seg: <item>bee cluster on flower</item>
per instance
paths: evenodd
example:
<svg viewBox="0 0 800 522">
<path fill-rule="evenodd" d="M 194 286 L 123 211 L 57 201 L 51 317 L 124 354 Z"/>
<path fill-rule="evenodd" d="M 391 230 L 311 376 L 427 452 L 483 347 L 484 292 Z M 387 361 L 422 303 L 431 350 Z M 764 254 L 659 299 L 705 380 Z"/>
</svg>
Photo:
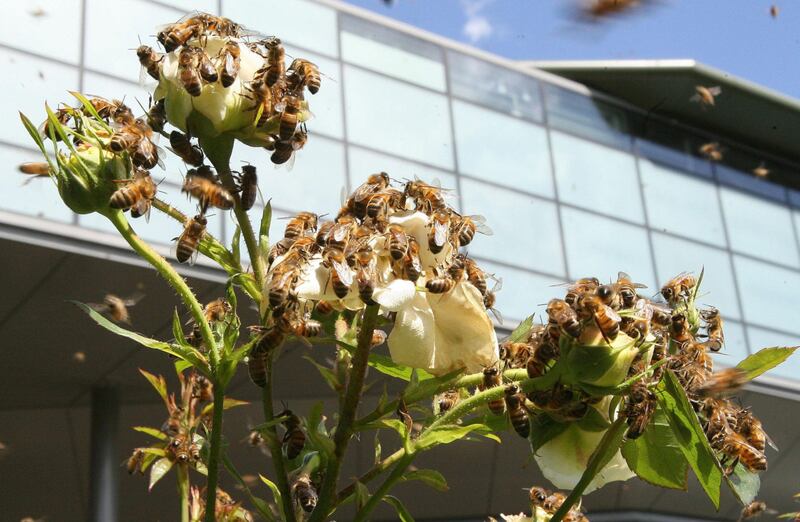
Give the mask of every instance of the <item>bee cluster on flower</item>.
<svg viewBox="0 0 800 522">
<path fill-rule="evenodd" d="M 252 514 L 242 507 L 241 502 L 237 502 L 226 492 L 220 488 L 217 488 L 214 518 L 217 522 L 252 522 L 253 518 Z M 193 485 L 190 491 L 189 512 L 191 522 L 199 522 L 205 519 L 206 503 L 204 499 L 206 495 L 205 488 L 200 489 Z"/>
</svg>

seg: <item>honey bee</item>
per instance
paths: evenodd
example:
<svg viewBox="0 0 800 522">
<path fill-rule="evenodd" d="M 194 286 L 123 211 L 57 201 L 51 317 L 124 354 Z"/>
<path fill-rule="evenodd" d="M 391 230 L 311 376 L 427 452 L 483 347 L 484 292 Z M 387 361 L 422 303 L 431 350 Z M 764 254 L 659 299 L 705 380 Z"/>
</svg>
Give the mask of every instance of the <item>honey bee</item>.
<svg viewBox="0 0 800 522">
<path fill-rule="evenodd" d="M 638 298 L 637 291 L 638 288 L 646 288 L 646 286 L 642 284 L 633 282 L 628 274 L 624 272 L 619 272 L 617 281 L 614 285 L 617 293 L 621 299 L 621 304 L 622 308 L 632 308 L 636 303 Z"/>
<path fill-rule="evenodd" d="M 436 400 L 436 405 L 438 406 L 438 410 L 440 414 L 445 413 L 448 411 L 459 402 L 460 398 L 459 392 L 456 390 L 448 390 L 439 395 Z"/>
<path fill-rule="evenodd" d="M 294 133 L 290 140 L 279 140 L 275 142 L 275 150 L 271 156 L 271 160 L 275 165 L 280 165 L 288 162 L 288 169 L 291 170 L 293 163 L 294 153 L 304 147 L 308 136 L 307 132 L 302 125 L 299 130 Z"/>
<path fill-rule="evenodd" d="M 131 158 L 135 166 L 141 167 L 145 169 L 150 169 L 154 167 L 158 164 L 159 158 L 157 149 L 155 145 L 152 141 L 153 134 L 152 130 L 146 122 L 146 118 L 139 118 L 121 125 L 114 131 L 109 143 L 109 147 L 112 152 L 119 153 L 127 151 L 131 154 Z"/>
<path fill-rule="evenodd" d="M 267 51 L 266 63 L 268 67 L 266 71 L 265 78 L 266 85 L 270 87 L 274 86 L 280 80 L 285 76 L 285 52 L 280 39 L 273 37 L 262 42 Z"/>
<path fill-rule="evenodd" d="M 141 45 L 137 48 L 136 53 L 141 65 L 151 77 L 157 81 L 160 80 L 160 70 L 159 65 L 164 55 L 160 55 L 150 47 L 145 45 Z"/>
<path fill-rule="evenodd" d="M 770 174 L 770 170 L 766 166 L 763 160 L 757 167 L 752 170 L 752 172 L 756 177 L 764 179 Z"/>
<path fill-rule="evenodd" d="M 444 192 L 440 187 L 430 185 L 418 180 L 414 180 L 407 183 L 404 191 L 406 196 L 414 200 L 416 209 L 424 212 L 430 215 L 436 210 L 442 209 L 446 207 Z"/>
<path fill-rule="evenodd" d="M 586 14 L 596 18 L 618 14 L 637 6 L 639 4 L 639 0 L 590 0 L 584 4 L 583 8 Z"/>
<path fill-rule="evenodd" d="M 316 490 L 310 479 L 307 475 L 301 475 L 293 482 L 292 487 L 293 499 L 298 503 L 304 512 L 309 513 L 313 512 L 318 502 L 318 495 Z"/>
<path fill-rule="evenodd" d="M 200 96 L 202 89 L 201 78 L 198 69 L 200 60 L 200 56 L 197 51 L 200 49 L 193 47 L 183 47 L 179 53 L 178 58 L 178 64 L 179 78 L 184 88 L 190 95 L 195 97 Z"/>
<path fill-rule="evenodd" d="M 109 294 L 105 295 L 102 303 L 87 303 L 88 306 L 99 313 L 105 314 L 114 321 L 118 323 L 122 323 L 131 324 L 130 317 L 129 308 L 136 305 L 144 296 L 141 292 L 137 292 L 130 297 L 126 298 L 122 298 L 114 294 Z"/>
<path fill-rule="evenodd" d="M 579 298 L 586 293 L 594 293 L 600 285 L 599 279 L 592 277 L 589 278 L 582 278 L 572 283 L 570 283 L 564 300 L 571 306 L 576 306 Z"/>
<path fill-rule="evenodd" d="M 327 241 L 327 246 L 344 252 L 347 248 L 350 238 L 357 229 L 358 228 L 358 224 L 354 218 L 347 216 L 338 218 L 328 234 Z"/>
<path fill-rule="evenodd" d="M 499 369 L 493 366 L 494 367 L 488 367 L 483 370 L 483 379 L 480 389 L 485 390 L 501 385 L 501 375 Z M 502 397 L 489 401 L 487 404 L 491 412 L 497 415 L 502 415 L 505 410 L 505 403 Z"/>
<path fill-rule="evenodd" d="M 742 409 L 737 412 L 736 419 L 736 426 L 737 430 L 753 447 L 764 453 L 767 443 L 774 449 L 778 450 L 775 444 L 764 430 L 760 420 L 755 417 L 749 409 Z"/>
<path fill-rule="evenodd" d="M 428 243 L 430 251 L 435 254 L 440 253 L 449 239 L 450 219 L 450 212 L 446 209 L 439 209 L 433 212 L 431 221 L 429 225 L 428 239 Z"/>
<path fill-rule="evenodd" d="M 629 337 L 638 338 L 644 340 L 650 332 L 651 322 L 653 315 L 653 308 L 646 299 L 638 299 L 634 305 L 634 314 L 630 316 L 622 317 L 621 328 Z"/>
<path fill-rule="evenodd" d="M 388 247 L 390 255 L 395 261 L 400 261 L 406 254 L 408 250 L 408 238 L 402 226 L 395 224 L 390 224 L 387 230 Z"/>
<path fill-rule="evenodd" d="M 710 142 L 702 145 L 698 148 L 699 153 L 711 161 L 717 162 L 722 160 L 723 156 L 719 143 L 715 142 Z"/>
<path fill-rule="evenodd" d="M 660 292 L 667 301 L 672 304 L 676 303 L 680 298 L 688 298 L 690 291 L 692 291 L 696 285 L 696 279 L 690 274 L 686 272 L 683 272 L 669 281 L 662 287 Z"/>
<path fill-rule="evenodd" d="M 529 498 L 532 506 L 537 507 L 544 507 L 544 503 L 548 496 L 549 496 L 549 492 L 544 488 L 534 486 L 530 488 L 529 493 Z"/>
<path fill-rule="evenodd" d="M 292 332 L 299 337 L 314 337 L 319 336 L 322 332 L 322 324 L 318 321 L 306 317 L 293 323 Z"/>
<path fill-rule="evenodd" d="M 454 236 L 457 237 L 459 246 L 468 246 L 472 241 L 477 231 L 485 235 L 493 235 L 492 229 L 485 224 L 486 218 L 480 215 L 464 216 L 457 215 L 452 224 Z"/>
<path fill-rule="evenodd" d="M 142 448 L 136 448 L 126 462 L 126 466 L 128 474 L 133 474 L 138 471 L 141 475 L 144 473 L 141 467 L 144 459 L 145 453 Z"/>
<path fill-rule="evenodd" d="M 109 205 L 111 208 L 124 210 L 131 209 L 132 214 L 136 213 L 135 217 L 149 213 L 152 199 L 155 197 L 157 190 L 156 185 L 147 171 L 141 169 L 137 169 L 131 179 L 121 181 L 126 184 L 114 192 L 110 198 Z"/>
<path fill-rule="evenodd" d="M 372 338 L 370 342 L 370 347 L 373 348 L 384 344 L 387 338 L 387 335 L 385 331 L 378 329 L 374 329 Z"/>
<path fill-rule="evenodd" d="M 299 212 L 294 218 L 290 219 L 285 228 L 284 237 L 286 238 L 295 239 L 305 235 L 307 231 L 313 232 L 317 229 L 318 219 L 319 219 L 318 215 L 310 212 Z"/>
<path fill-rule="evenodd" d="M 192 397 L 196 398 L 201 402 L 209 402 L 213 400 L 213 385 L 209 379 L 199 374 L 193 382 L 192 393 Z"/>
<path fill-rule="evenodd" d="M 58 107 L 55 112 L 56 119 L 60 125 L 65 126 L 69 123 L 73 116 L 75 111 L 72 107 Z M 48 117 L 38 128 L 39 133 L 42 137 L 52 139 L 57 142 L 61 140 L 61 136 L 55 130 L 50 128 L 50 122 Z M 51 137 L 51 131 L 53 135 Z"/>
<path fill-rule="evenodd" d="M 189 137 L 185 134 L 177 130 L 173 130 L 169 137 L 171 146 L 174 152 L 186 163 L 193 166 L 198 167 L 203 165 L 204 155 L 199 146 L 192 144 Z"/>
<path fill-rule="evenodd" d="M 711 86 L 695 85 L 695 94 L 690 99 L 690 101 L 701 104 L 701 106 L 708 107 L 713 107 L 715 104 L 715 98 L 721 94 L 722 90 L 720 86 Z"/>
<path fill-rule="evenodd" d="M 542 505 L 543 509 L 549 513 L 554 513 L 559 509 L 566 499 L 566 495 L 560 492 L 554 492 L 549 494 Z"/>
<path fill-rule="evenodd" d="M 363 219 L 367 214 L 367 206 L 369 201 L 374 195 L 388 187 L 390 182 L 389 175 L 385 172 L 381 172 L 369 176 L 366 182 L 357 187 L 350 198 L 345 202 L 345 207 L 356 217 Z"/>
<path fill-rule="evenodd" d="M 267 328 L 259 326 L 249 326 L 250 331 L 259 335 L 260 336 L 258 342 L 252 347 L 250 355 L 253 356 L 261 356 L 269 354 L 281 345 L 285 339 L 286 336 L 284 332 L 277 328 Z"/>
<path fill-rule="evenodd" d="M 20 172 L 27 175 L 32 176 L 28 181 L 37 177 L 50 177 L 50 168 L 48 162 L 27 162 L 19 165 L 18 168 Z"/>
<path fill-rule="evenodd" d="M 545 373 L 548 363 L 557 358 L 560 354 L 558 346 L 552 342 L 541 342 L 532 352 L 525 364 L 528 376 L 531 378 L 539 377 Z"/>
<path fill-rule="evenodd" d="M 359 296 L 364 303 L 368 305 L 376 304 L 372 297 L 374 292 L 377 276 L 376 272 L 377 260 L 377 255 L 370 246 L 366 245 L 359 249 L 356 254 L 356 265 L 357 267 L 356 280 L 359 290 Z"/>
<path fill-rule="evenodd" d="M 422 272 L 422 266 L 419 254 L 419 245 L 416 240 L 412 235 L 407 235 L 408 245 L 406 253 L 402 260 L 404 274 L 405 278 L 415 283 L 419 278 Z"/>
<path fill-rule="evenodd" d="M 723 322 L 721 315 L 718 309 L 712 307 L 706 310 L 703 310 L 699 313 L 706 324 L 706 331 L 707 339 L 705 346 L 713 352 L 718 352 L 722 347 L 724 343 Z"/>
<path fill-rule="evenodd" d="M 531 347 L 529 344 L 522 342 L 515 342 L 505 341 L 499 344 L 499 356 L 500 360 L 504 361 L 506 368 L 523 368 L 531 355 Z"/>
<path fill-rule="evenodd" d="M 343 252 L 336 248 L 328 247 L 323 253 L 323 266 L 330 269 L 330 278 L 332 287 L 337 297 L 341 299 L 347 295 L 353 282 L 353 275 L 350 267 Z"/>
<path fill-rule="evenodd" d="M 773 19 L 777 18 L 779 14 L 779 9 L 776 4 L 772 4 L 770 7 L 769 11 L 770 15 Z"/>
<path fill-rule="evenodd" d="M 207 53 L 201 49 L 197 49 L 198 59 L 198 71 L 202 79 L 207 83 L 216 83 L 219 78 L 217 70 Z"/>
<path fill-rule="evenodd" d="M 519 387 L 515 384 L 510 384 L 505 390 L 504 398 L 510 421 L 515 431 L 523 438 L 527 438 L 530 433 L 530 424 L 527 413 L 524 407 L 524 395 L 520 393 Z"/>
<path fill-rule="evenodd" d="M 151 129 L 156 132 L 162 132 L 167 121 L 165 102 L 165 98 L 162 98 L 151 105 L 151 106 L 147 114 L 147 122 Z"/>
<path fill-rule="evenodd" d="M 172 460 L 182 464 L 187 463 L 190 459 L 188 441 L 186 437 L 179 434 L 171 439 L 166 449 L 168 458 L 169 456 Z"/>
<path fill-rule="evenodd" d="M 111 119 L 118 124 L 125 124 L 132 123 L 135 119 L 130 108 L 125 105 L 122 101 L 114 99 L 110 101 L 104 98 L 98 97 L 93 97 L 88 100 L 100 118 L 107 120 Z M 89 114 L 85 107 L 83 112 Z"/>
<path fill-rule="evenodd" d="M 394 188 L 388 187 L 370 197 L 367 206 L 367 216 L 371 218 L 380 220 L 385 219 L 390 209 L 401 209 L 405 199 L 404 193 Z"/>
<path fill-rule="evenodd" d="M 437 294 L 446 293 L 452 290 L 456 286 L 457 282 L 455 279 L 448 275 L 442 275 L 429 279 L 426 283 L 426 289 L 431 293 Z"/>
<path fill-rule="evenodd" d="M 592 318 L 606 340 L 611 340 L 615 339 L 620 330 L 621 316 L 609 306 L 603 303 L 599 297 L 594 295 L 584 295 L 579 302 L 579 316 L 583 317 L 588 316 Z"/>
<path fill-rule="evenodd" d="M 254 206 L 258 192 L 258 181 L 256 167 L 251 165 L 243 165 L 242 168 L 241 174 L 238 178 L 239 185 L 238 190 L 239 192 L 241 205 L 243 210 L 249 210 Z"/>
<path fill-rule="evenodd" d="M 754 472 L 767 470 L 767 460 L 764 454 L 753 447 L 740 435 L 730 430 L 726 430 L 717 436 L 721 438 L 718 443 L 720 451 L 727 457 L 732 459 L 736 462 L 741 462 L 748 470 Z M 729 470 L 732 470 L 732 466 Z"/>
<path fill-rule="evenodd" d="M 198 253 L 197 248 L 201 240 L 205 234 L 207 220 L 201 213 L 187 220 L 185 224 L 184 230 L 177 239 L 175 255 L 177 260 L 181 263 L 189 262 L 191 265 L 195 261 Z"/>
<path fill-rule="evenodd" d="M 727 368 L 713 374 L 700 385 L 696 391 L 702 397 L 716 397 L 732 393 L 742 387 L 748 381 L 747 372 L 738 368 Z"/>
<path fill-rule="evenodd" d="M 281 140 L 290 140 L 294 134 L 300 122 L 300 117 L 301 103 L 299 98 L 290 96 L 288 96 L 283 100 L 284 108 L 280 115 L 280 119 L 278 135 Z"/>
<path fill-rule="evenodd" d="M 251 381 L 256 385 L 262 388 L 266 387 L 267 382 L 266 361 L 266 355 L 263 353 L 251 353 L 248 358 L 248 371 Z"/>
<path fill-rule="evenodd" d="M 286 301 L 289 297 L 292 288 L 298 276 L 303 258 L 302 254 L 295 250 L 290 250 L 283 259 L 280 264 L 273 268 L 269 276 L 269 303 L 274 308 L 280 308 Z"/>
<path fill-rule="evenodd" d="M 239 45 L 235 41 L 229 40 L 225 44 L 221 51 L 221 55 L 222 65 L 220 73 L 220 81 L 223 87 L 230 87 L 235 81 L 240 69 L 241 62 Z"/>
<path fill-rule="evenodd" d="M 466 257 L 464 261 L 468 282 L 477 288 L 482 295 L 486 295 L 488 289 L 486 279 L 486 274 L 480 269 L 475 261 Z"/>
<path fill-rule="evenodd" d="M 502 289 L 502 279 L 492 275 L 491 277 L 495 282 L 491 290 L 488 290 L 483 296 L 483 303 L 486 310 L 492 313 L 499 324 L 503 324 L 503 319 L 501 314 L 494 306 L 496 302 L 496 293 Z"/>
<path fill-rule="evenodd" d="M 336 223 L 332 221 L 328 221 L 323 223 L 318 227 L 317 232 L 315 239 L 316 243 L 319 247 L 324 247 L 327 243 L 327 241 L 331 231 L 335 224 Z"/>
<path fill-rule="evenodd" d="M 582 328 L 574 309 L 569 306 L 566 301 L 559 299 L 553 299 L 548 303 L 546 311 L 550 321 L 558 326 L 571 336 L 576 338 L 580 336 Z"/>
<path fill-rule="evenodd" d="M 321 79 L 318 67 L 313 63 L 305 59 L 297 58 L 291 64 L 288 71 L 289 83 L 289 89 L 296 92 L 304 87 L 306 87 L 312 95 L 317 93 L 321 85 Z"/>
<path fill-rule="evenodd" d="M 286 409 L 277 415 L 279 417 L 286 417 L 282 422 L 286 430 L 283 440 L 285 447 L 286 456 L 290 461 L 299 456 L 305 446 L 306 436 L 302 429 L 300 418 L 293 414 L 291 410 Z"/>
<path fill-rule="evenodd" d="M 629 426 L 626 435 L 628 439 L 635 439 L 642 435 L 649 423 L 656 408 L 656 396 L 648 387 L 646 382 L 642 381 L 638 381 L 632 387 L 624 402 L 623 413 Z"/>
<path fill-rule="evenodd" d="M 250 110 L 256 110 L 256 115 L 254 119 L 254 124 L 258 127 L 264 126 L 272 115 L 273 109 L 273 94 L 271 88 L 262 80 L 254 80 L 247 88 L 250 94 L 246 97 L 254 101 L 254 105 Z"/>
<path fill-rule="evenodd" d="M 206 304 L 203 313 L 207 322 L 218 322 L 223 320 L 228 314 L 232 312 L 232 306 L 225 298 L 218 298 Z"/>
<path fill-rule="evenodd" d="M 744 507 L 741 512 L 739 517 L 738 522 L 757 517 L 767 511 L 767 506 L 765 502 L 754 500 Z"/>
<path fill-rule="evenodd" d="M 203 31 L 203 26 L 197 17 L 191 17 L 183 21 L 169 25 L 157 34 L 157 39 L 162 45 L 167 52 L 171 52 L 183 45 L 192 38 L 198 37 Z"/>
<path fill-rule="evenodd" d="M 182 187 L 182 191 L 199 200 L 200 204 L 201 210 L 205 211 L 209 205 L 225 210 L 233 209 L 234 205 L 234 199 L 230 192 L 220 184 L 199 173 L 192 168 L 187 174 Z"/>
<path fill-rule="evenodd" d="M 683 313 L 677 313 L 672 316 L 672 321 L 670 326 L 670 330 L 673 340 L 681 344 L 693 340 L 693 338 L 687 318 Z"/>
</svg>

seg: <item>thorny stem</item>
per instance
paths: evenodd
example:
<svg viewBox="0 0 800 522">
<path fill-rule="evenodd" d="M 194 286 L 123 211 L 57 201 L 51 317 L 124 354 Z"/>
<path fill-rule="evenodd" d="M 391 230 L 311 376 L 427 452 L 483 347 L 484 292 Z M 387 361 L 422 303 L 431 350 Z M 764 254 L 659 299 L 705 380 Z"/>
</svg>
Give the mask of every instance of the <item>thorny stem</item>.
<svg viewBox="0 0 800 522">
<path fill-rule="evenodd" d="M 189 484 L 188 469 L 183 465 L 177 465 L 177 477 L 179 497 L 180 498 L 181 522 L 190 522 L 189 513 Z"/>
<path fill-rule="evenodd" d="M 266 439 L 275 471 L 275 477 L 276 483 L 281 493 L 282 509 L 284 515 L 284 519 L 288 522 L 294 522 L 295 518 L 293 505 L 285 467 L 283 459 L 281 444 L 277 434 L 277 426 L 273 424 L 266 428 L 268 435 Z M 272 380 L 273 354 L 268 354 L 266 362 L 266 376 L 267 384 L 262 390 L 262 404 L 265 422 L 268 423 L 274 419 L 274 413 L 272 393 Z"/>
<path fill-rule="evenodd" d="M 373 332 L 377 322 L 379 305 L 370 305 L 365 308 L 362 317 L 356 350 L 352 357 L 352 365 L 348 384 L 344 400 L 340 405 L 339 420 L 334 437 L 335 449 L 333 458 L 329 459 L 325 472 L 319 496 L 319 501 L 310 520 L 314 522 L 322 520 L 327 517 L 335 501 L 338 475 L 350 439 L 353 433 L 353 427 L 364 384 Z"/>
<path fill-rule="evenodd" d="M 401 448 L 394 453 L 383 459 L 369 470 L 357 478 L 357 482 L 364 483 L 370 481 L 405 456 L 405 449 Z M 337 504 L 342 502 L 355 492 L 356 482 L 354 482 L 340 491 L 337 496 Z"/>
<path fill-rule="evenodd" d="M 213 417 L 210 436 L 210 446 L 207 467 L 208 473 L 207 477 L 206 496 L 205 522 L 215 522 L 215 514 L 216 498 L 222 434 L 223 425 L 224 395 L 224 389 L 220 382 L 214 383 L 213 402 Z"/>
<path fill-rule="evenodd" d="M 361 522 L 368 519 L 368 515 L 387 494 L 394 485 L 403 478 L 406 470 L 413 460 L 416 454 L 412 453 L 406 455 L 398 461 L 391 473 L 376 491 L 372 494 L 367 502 L 357 513 L 353 522 Z"/>
</svg>

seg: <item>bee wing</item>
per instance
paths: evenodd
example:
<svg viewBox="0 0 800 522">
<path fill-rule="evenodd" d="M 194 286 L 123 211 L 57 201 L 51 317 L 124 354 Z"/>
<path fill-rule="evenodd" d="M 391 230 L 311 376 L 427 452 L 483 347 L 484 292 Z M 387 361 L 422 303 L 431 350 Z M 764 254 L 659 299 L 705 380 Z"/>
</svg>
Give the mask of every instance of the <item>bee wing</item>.
<svg viewBox="0 0 800 522">
<path fill-rule="evenodd" d="M 702 98 L 700 94 L 698 93 L 696 93 L 689 98 L 690 102 L 698 103 L 702 102 Z"/>
<path fill-rule="evenodd" d="M 773 450 L 778 451 L 779 451 L 779 449 L 776 444 L 766 432 L 762 430 L 763 433 L 765 437 L 765 439 L 767 443 Z"/>
<path fill-rule="evenodd" d="M 491 308 L 490 310 L 499 324 L 502 325 L 504 321 L 503 318 L 502 313 L 501 315 L 500 311 L 495 308 Z"/>
<path fill-rule="evenodd" d="M 497 277 L 493 275 L 489 276 L 495 281 L 495 283 L 492 289 L 492 292 L 497 292 L 503 289 L 503 280 L 501 277 Z"/>
<path fill-rule="evenodd" d="M 435 219 L 433 220 L 434 230 L 434 241 L 437 246 L 444 246 L 446 243 L 449 236 L 449 220 L 446 222 L 441 222 Z"/>
<path fill-rule="evenodd" d="M 477 231 L 485 235 L 493 235 L 493 230 L 489 226 L 484 223 L 476 223 L 476 231 Z"/>
<path fill-rule="evenodd" d="M 103 303 L 86 303 L 87 307 L 88 306 L 93 310 L 99 313 L 106 313 L 108 312 L 110 307 L 107 305 Z"/>
<path fill-rule="evenodd" d="M 134 207 L 139 216 L 144 216 L 147 223 L 149 223 L 150 216 L 151 210 L 151 203 L 149 199 L 141 198 L 134 206 Z"/>
<path fill-rule="evenodd" d="M 335 241 L 340 242 L 344 240 L 347 236 L 349 229 L 349 225 L 336 224 L 332 230 L 331 234 Z"/>
<path fill-rule="evenodd" d="M 332 261 L 332 268 L 336 271 L 337 275 L 343 284 L 347 286 L 351 286 L 353 281 L 353 275 L 352 271 L 346 262 L 342 262 Z"/>
<path fill-rule="evenodd" d="M 609 306 L 607 305 L 603 305 L 605 313 L 610 319 L 616 322 L 620 322 L 621 318 L 618 313 Z"/>
<path fill-rule="evenodd" d="M 713 96 L 717 96 L 721 94 L 722 90 L 720 86 L 715 86 L 713 87 L 708 87 L 707 89 L 709 93 Z"/>
</svg>

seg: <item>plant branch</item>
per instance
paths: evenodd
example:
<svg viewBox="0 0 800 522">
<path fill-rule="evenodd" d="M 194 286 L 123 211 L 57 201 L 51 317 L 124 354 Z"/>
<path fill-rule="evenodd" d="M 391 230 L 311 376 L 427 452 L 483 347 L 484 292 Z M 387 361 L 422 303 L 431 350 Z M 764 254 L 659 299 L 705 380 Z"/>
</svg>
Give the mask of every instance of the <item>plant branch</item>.
<svg viewBox="0 0 800 522">
<path fill-rule="evenodd" d="M 215 522 L 216 491 L 217 489 L 223 422 L 224 400 L 224 387 L 219 383 L 215 381 L 213 396 L 213 417 L 210 434 L 210 446 L 207 467 L 208 470 L 206 492 L 206 505 L 205 522 Z"/>
<path fill-rule="evenodd" d="M 369 470 L 357 478 L 357 482 L 364 484 L 370 481 L 405 456 L 406 453 L 403 447 L 376 464 Z M 340 491 L 337 495 L 337 505 L 345 500 L 355 492 L 356 482 L 354 482 Z"/>
<path fill-rule="evenodd" d="M 181 522 L 190 522 L 189 511 L 189 483 L 188 470 L 185 465 L 177 465 L 177 478 L 180 503 Z"/>
<path fill-rule="evenodd" d="M 358 405 L 360 401 L 367 369 L 373 332 L 377 322 L 379 305 L 370 305 L 365 308 L 362 317 L 356 350 L 352 357 L 352 365 L 344 400 L 341 404 L 339 414 L 339 420 L 334 437 L 335 449 L 333 458 L 329 459 L 325 470 L 323 482 L 320 491 L 318 504 L 311 518 L 312 522 L 323 520 L 329 513 L 335 501 L 338 476 L 348 443 L 353 433 L 353 428 Z"/>
<path fill-rule="evenodd" d="M 284 514 L 284 519 L 288 522 L 294 522 L 295 518 L 293 505 L 284 462 L 283 457 L 281 443 L 278 437 L 276 424 L 272 423 L 266 428 L 267 434 L 266 440 L 273 464 L 276 477 L 276 484 L 281 493 L 282 507 Z M 272 393 L 272 382 L 273 354 L 271 353 L 266 356 L 266 385 L 262 390 L 262 404 L 265 422 L 269 424 L 274 418 L 274 413 Z"/>
<path fill-rule="evenodd" d="M 368 519 L 368 515 L 387 494 L 394 485 L 403 478 L 404 473 L 415 457 L 415 453 L 411 453 L 404 456 L 398 461 L 391 473 L 376 491 L 370 495 L 369 499 L 366 503 L 356 514 L 353 522 L 361 522 Z"/>
</svg>

